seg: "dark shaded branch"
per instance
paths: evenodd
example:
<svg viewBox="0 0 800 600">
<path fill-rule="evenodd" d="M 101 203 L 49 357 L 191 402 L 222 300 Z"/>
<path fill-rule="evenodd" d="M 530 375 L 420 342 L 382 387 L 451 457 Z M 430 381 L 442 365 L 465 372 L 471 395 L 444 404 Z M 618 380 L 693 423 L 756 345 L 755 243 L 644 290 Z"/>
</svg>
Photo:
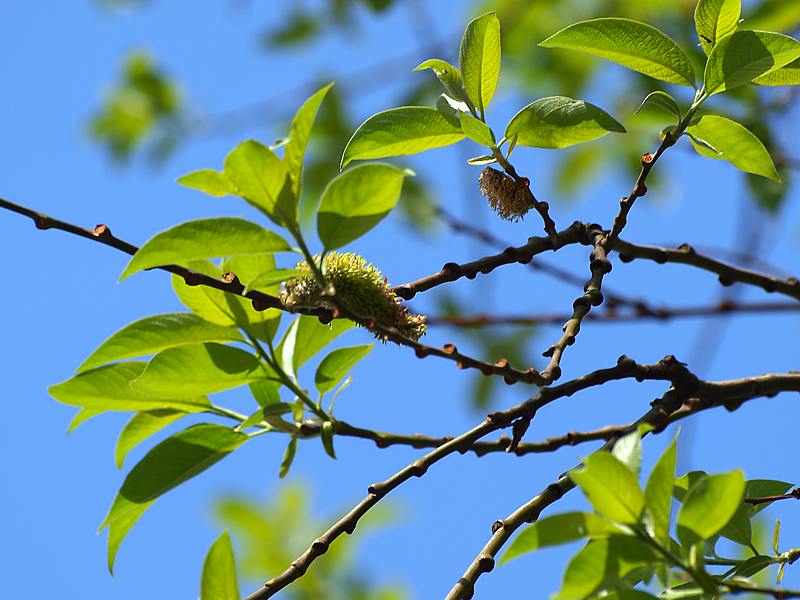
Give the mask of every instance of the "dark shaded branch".
<svg viewBox="0 0 800 600">
<path fill-rule="evenodd" d="M 800 311 L 800 303 L 792 301 L 782 302 L 744 302 L 722 301 L 714 304 L 680 307 L 650 307 L 646 309 L 620 312 L 608 310 L 603 313 L 592 312 L 584 319 L 596 323 L 627 323 L 651 320 L 664 321 L 681 318 L 727 316 L 733 314 L 774 313 L 795 312 Z M 502 325 L 532 325 L 563 324 L 570 316 L 563 314 L 515 315 L 500 316 L 487 314 L 447 316 L 428 316 L 427 325 L 445 325 L 468 328 Z"/>
<path fill-rule="evenodd" d="M 757 505 L 769 503 L 776 501 L 791 499 L 800 500 L 800 487 L 795 487 L 790 493 L 779 495 L 749 498 L 745 498 L 745 502 L 753 505 Z"/>
<path fill-rule="evenodd" d="M 502 253 L 486 256 L 477 260 L 462 264 L 452 263 L 445 264 L 441 271 L 418 280 L 394 287 L 393 291 L 403 299 L 410 300 L 418 293 L 426 291 L 442 284 L 452 282 L 464 277 L 471 279 L 475 278 L 479 273 L 486 274 L 501 266 L 515 263 L 526 264 L 530 263 L 534 256 L 550 250 L 555 251 L 564 246 L 579 243 L 587 243 L 585 235 L 586 226 L 579 222 L 575 222 L 569 227 L 557 233 L 552 237 L 531 237 L 525 245 L 514 247 L 507 247 Z"/>
<path fill-rule="evenodd" d="M 795 276 L 784 279 L 764 274 L 735 266 L 696 252 L 693 247 L 688 244 L 683 244 L 676 248 L 669 248 L 634 244 L 619 239 L 615 246 L 615 250 L 623 262 L 630 262 L 636 259 L 643 259 L 653 261 L 659 264 L 676 263 L 688 265 L 717 274 L 721 285 L 728 286 L 738 282 L 759 287 L 769 293 L 779 293 L 800 300 L 800 281 Z"/>
</svg>

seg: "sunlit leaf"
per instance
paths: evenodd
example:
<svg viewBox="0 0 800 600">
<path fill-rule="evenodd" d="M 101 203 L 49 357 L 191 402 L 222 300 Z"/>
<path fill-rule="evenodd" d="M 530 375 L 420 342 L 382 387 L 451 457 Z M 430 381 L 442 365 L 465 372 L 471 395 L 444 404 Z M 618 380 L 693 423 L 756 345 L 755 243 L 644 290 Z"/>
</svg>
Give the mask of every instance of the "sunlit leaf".
<svg viewBox="0 0 800 600">
<path fill-rule="evenodd" d="M 288 142 L 285 149 L 284 159 L 292 182 L 292 188 L 297 199 L 301 196 L 302 186 L 303 163 L 306 149 L 317 114 L 322 103 L 333 84 L 331 83 L 322 88 L 305 101 L 292 120 Z"/>
<path fill-rule="evenodd" d="M 694 13 L 695 25 L 704 52 L 708 55 L 713 47 L 723 38 L 737 30 L 741 12 L 741 0 L 699 0 Z"/>
<path fill-rule="evenodd" d="M 117 468 L 121 469 L 128 453 L 141 442 L 187 414 L 180 411 L 173 410 L 139 411 L 130 419 L 121 432 L 116 444 L 114 456 Z"/>
<path fill-rule="evenodd" d="M 373 349 L 374 344 L 355 346 L 336 349 L 329 354 L 320 362 L 315 375 L 315 386 L 320 393 L 325 393 L 336 387 L 349 371 Z"/>
<path fill-rule="evenodd" d="M 489 147 L 495 146 L 495 138 L 493 133 L 487 124 L 467 113 L 460 111 L 459 116 L 462 129 L 467 137 L 477 143 Z"/>
<path fill-rule="evenodd" d="M 653 523 L 654 537 L 663 544 L 667 544 L 669 540 L 670 519 L 673 487 L 677 458 L 677 437 L 668 446 L 655 465 L 648 479 L 645 489 L 646 506 Z"/>
<path fill-rule="evenodd" d="M 557 47 L 578 50 L 602 57 L 654 78 L 679 85 L 694 86 L 694 73 L 690 60 L 671 38 L 657 29 L 647 24 L 624 18 L 598 18 L 577 23 L 564 28 L 538 45 L 546 47 Z"/>
<path fill-rule="evenodd" d="M 223 197 L 229 195 L 234 195 L 238 192 L 238 188 L 232 182 L 228 180 L 225 174 L 211 169 L 202 169 L 180 177 L 177 181 L 183 186 L 201 191 L 216 197 Z"/>
<path fill-rule="evenodd" d="M 583 467 L 570 471 L 569 476 L 583 491 L 596 511 L 613 520 L 623 523 L 637 523 L 645 504 L 645 498 L 635 476 L 628 467 L 608 452 L 597 452 L 587 458 Z"/>
<path fill-rule="evenodd" d="M 469 23 L 462 39 L 459 56 L 461 72 L 467 94 L 481 115 L 483 115 L 494 94 L 499 76 L 501 56 L 500 33 L 500 23 L 494 12 L 490 12 L 476 18 Z"/>
<path fill-rule="evenodd" d="M 741 471 L 736 470 L 729 473 L 711 475 L 699 481 L 689 489 L 677 517 L 678 535 L 682 542 L 688 545 L 710 537 L 722 529 L 734 515 L 742 500 L 745 487 L 745 478 Z"/>
<path fill-rule="evenodd" d="M 785 86 L 800 85 L 800 59 L 797 59 L 784 66 L 754 79 L 753 83 L 764 86 Z"/>
<path fill-rule="evenodd" d="M 200 600 L 240 600 L 233 549 L 229 534 L 224 531 L 211 546 L 205 558 L 201 579 Z"/>
</svg>

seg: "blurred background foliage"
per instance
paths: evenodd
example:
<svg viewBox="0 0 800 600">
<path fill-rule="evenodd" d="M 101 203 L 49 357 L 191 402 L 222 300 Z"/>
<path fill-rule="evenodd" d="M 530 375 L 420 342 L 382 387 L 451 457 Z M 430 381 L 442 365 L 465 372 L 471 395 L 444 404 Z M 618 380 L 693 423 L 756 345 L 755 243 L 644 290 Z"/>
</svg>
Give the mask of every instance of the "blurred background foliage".
<svg viewBox="0 0 800 600">
<path fill-rule="evenodd" d="M 263 98 L 254 86 L 253 97 L 242 99 L 241 109 L 204 115 L 193 109 L 191 92 L 181 86 L 181 74 L 162 69 L 160 58 L 139 49 L 120 59 L 119 78 L 110 84 L 87 126 L 92 139 L 110 160 L 123 165 L 139 159 L 163 166 L 177 148 L 208 136 L 246 134 L 266 128 L 266 139 L 278 142 L 286 133 L 292 112 L 310 92 L 331 80 L 338 82 L 321 108 L 306 161 L 301 215 L 310 220 L 323 187 L 339 169 L 339 159 L 346 142 L 359 124 L 347 109 L 354 98 L 382 89 L 389 80 L 396 96 L 384 107 L 435 103 L 439 87 L 434 77 L 409 73 L 424 58 L 437 57 L 457 63 L 457 42 L 468 15 L 494 10 L 502 22 L 503 88 L 519 108 L 539 97 L 558 94 L 580 98 L 600 94 L 609 113 L 625 116 L 629 136 L 611 136 L 605 145 L 586 144 L 552 155 L 552 187 L 559 197 L 578 198 L 584 188 L 606 170 L 617 173 L 621 165 L 631 173 L 639 172 L 639 153 L 657 144 L 654 133 L 669 124 L 669 116 L 652 107 L 632 116 L 647 93 L 666 85 L 628 71 L 608 78 L 608 64 L 567 50 L 541 51 L 535 44 L 570 23 L 599 16 L 623 16 L 645 21 L 667 32 L 692 56 L 697 73 L 702 71 L 703 55 L 693 25 L 694 0 L 536 0 L 495 0 L 457 3 L 449 32 L 439 32 L 429 12 L 441 8 L 423 0 L 329 0 L 288 2 L 281 22 L 263 26 L 256 44 L 262 52 L 292 52 L 315 45 L 326 36 L 339 36 L 357 45 L 365 14 L 377 19 L 392 11 L 406 11 L 418 45 L 382 62 L 328 73 L 316 72 L 303 87 Z M 236 534 L 238 563 L 245 578 L 276 574 L 300 552 L 319 529 L 309 515 L 308 494 L 300 487 L 287 487 L 267 506 L 237 496 L 220 500 L 216 507 L 217 520 Z M 789 107 L 799 88 L 765 89 L 743 86 L 727 96 L 713 110 L 742 122 L 766 143 L 782 177 L 782 184 L 743 174 L 756 211 L 778 215 L 792 183 L 791 171 L 799 167 L 789 148 L 778 147 L 774 119 Z M 399 600 L 405 596 L 400 589 L 373 588 L 356 567 L 357 536 L 337 545 L 286 593 L 293 599 Z M 531 350 L 536 328 L 506 326 L 453 331 L 482 358 L 507 357 L 512 363 L 536 366 Z M 422 236 L 441 235 L 434 196 L 422 171 L 406 182 L 399 211 L 411 228 Z M 780 31 L 796 35 L 800 29 L 800 2 L 784 0 L 744 1 L 744 28 Z M 488 409 L 498 379 L 474 376 L 471 404 L 478 412 Z M 144 10 L 147 4 L 164 0 L 97 0 L 105 10 Z M 470 310 L 451 295 L 440 295 L 437 300 L 442 315 L 457 316 Z M 657 172 L 649 180 L 651 189 L 664 182 Z M 230 0 L 232 11 L 249 0 Z"/>
</svg>

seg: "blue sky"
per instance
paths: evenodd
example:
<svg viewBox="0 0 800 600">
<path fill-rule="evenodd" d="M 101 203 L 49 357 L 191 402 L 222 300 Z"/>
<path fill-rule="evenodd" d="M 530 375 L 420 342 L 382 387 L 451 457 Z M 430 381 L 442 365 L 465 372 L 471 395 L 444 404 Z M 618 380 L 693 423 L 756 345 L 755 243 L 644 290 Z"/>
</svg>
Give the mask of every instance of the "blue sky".
<svg viewBox="0 0 800 600">
<path fill-rule="evenodd" d="M 4 212 L 0 216 L 0 249 L 8 259 L 0 305 L 4 321 L 2 363 L 3 417 L 0 421 L 0 512 L 6 516 L 0 578 L 8 598 L 38 598 L 55 589 L 62 599 L 189 598 L 196 593 L 203 556 L 219 530 L 211 515 L 212 499 L 233 491 L 267 499 L 281 484 L 276 476 L 285 440 L 264 435 L 207 473 L 158 500 L 124 543 L 113 579 L 105 568 L 105 538 L 95 533 L 124 475 L 113 464 L 113 442 L 126 417 L 115 414 L 94 419 L 68 437 L 65 432 L 73 411 L 48 397 L 46 386 L 66 379 L 100 342 L 123 325 L 147 315 L 181 310 L 164 273 L 143 273 L 117 284 L 126 256 L 57 232 L 37 232 L 28 221 Z M 418 46 L 403 9 L 373 20 L 359 34 L 332 36 L 299 54 L 262 52 L 256 42 L 260 29 L 284 16 L 276 3 L 196 3 L 189 12 L 177 3 L 157 1 L 132 14 L 118 15 L 88 3 L 8 3 L 0 9 L 0 68 L 5 86 L 0 101 L 0 196 L 86 226 L 107 222 L 116 234 L 137 244 L 175 223 L 207 216 L 256 216 L 235 199 L 215 199 L 175 185 L 174 178 L 199 167 L 220 167 L 224 153 L 246 136 L 269 141 L 286 132 L 266 116 L 235 135 L 192 140 L 158 170 L 138 160 L 129 169 L 116 166 L 86 138 L 85 123 L 128 49 L 149 48 L 169 72 L 177 75 L 194 109 L 205 114 L 223 111 L 289 91 L 320 73 L 348 73 L 387 57 L 412 52 Z M 377 581 L 404 581 L 413 598 L 441 598 L 485 542 L 492 522 L 512 512 L 588 451 L 588 446 L 539 457 L 452 457 L 392 495 L 402 521 L 370 538 L 360 557 L 365 570 Z M 796 187 L 779 217 L 757 217 L 747 204 L 740 174 L 721 161 L 703 160 L 683 146 L 673 149 L 658 166 L 665 184 L 636 205 L 624 237 L 641 243 L 693 243 L 699 246 L 736 248 L 758 218 L 767 218 L 762 256 L 790 273 L 800 273 L 800 195 Z M 788 315 L 737 317 L 712 349 L 697 343 L 700 319 L 618 326 L 588 323 L 564 360 L 564 380 L 612 364 L 621 353 L 647 363 L 671 353 L 683 360 L 715 354 L 703 377 L 722 379 L 798 368 L 799 320 Z M 357 425 L 393 431 L 456 434 L 482 419 L 465 400 L 472 379 L 437 359 L 418 360 L 406 349 L 389 345 L 379 348 L 354 371 L 354 383 L 338 402 L 339 416 Z M 718 411 L 704 414 L 688 430 L 684 467 L 718 471 L 741 467 L 751 477 L 797 481 L 796 452 L 797 394 L 751 403 L 732 415 Z M 317 515 L 327 519 L 360 500 L 369 484 L 387 477 L 419 454 L 406 449 L 379 450 L 365 441 L 337 440 L 338 461 L 328 459 L 317 442 L 302 443 L 290 479 L 311 483 Z M 435 271 L 445 262 L 481 257 L 488 249 L 443 230 L 438 237 L 423 238 L 392 217 L 354 246 L 398 284 Z M 573 430 L 630 421 L 665 390 L 662 385 L 621 383 L 584 393 L 542 411 L 527 437 L 532 440 Z M 499 221 L 488 210 L 463 163 L 465 150 L 448 148 L 410 159 L 406 163 L 428 176 L 442 205 L 517 244 L 540 231 L 535 217 L 513 226 Z M 577 293 L 574 288 L 511 265 L 493 276 L 449 285 L 469 305 L 510 313 L 564 311 Z M 608 223 L 633 182 L 621 172 L 604 173 L 576 198 L 560 198 L 549 179 L 552 153 L 523 149 L 515 153 L 518 170 L 539 183 L 559 225 L 578 219 Z M 660 303 L 696 304 L 717 299 L 721 289 L 712 275 L 677 266 L 619 263 L 606 281 L 616 289 Z M 518 560 L 481 579 L 478 597 L 491 598 L 522 591 L 536 599 L 556 590 L 570 548 Z M 491 117 L 499 127 L 523 104 L 502 83 Z M 362 118 L 387 107 L 395 87 L 356 100 L 352 111 Z M 797 508 L 786 503 L 768 513 L 781 516 L 785 543 L 800 539 Z M 569 248 L 547 259 L 580 274 L 586 272 L 586 248 Z M 472 13 L 462 2 L 456 16 L 436 18 L 441 32 L 460 31 Z M 796 107 L 781 120 L 784 140 L 800 139 L 800 108 Z M 605 82 L 625 82 L 619 68 L 610 67 L 586 99 L 601 103 Z M 558 327 L 545 327 L 530 342 L 534 357 L 559 335 Z M 506 406 L 530 395 L 530 388 L 503 388 L 494 406 Z M 670 435 L 663 435 L 644 444 L 650 466 Z M 435 345 L 456 339 L 451 329 L 431 329 L 427 342 Z M 352 330 L 342 343 L 368 343 L 369 334 Z M 788 568 L 786 585 L 800 587 L 796 568 Z M 761 291 L 743 289 L 742 299 L 765 299 Z M 574 493 L 558 509 L 584 505 Z M 437 306 L 431 298 L 413 303 L 421 311 Z"/>
</svg>

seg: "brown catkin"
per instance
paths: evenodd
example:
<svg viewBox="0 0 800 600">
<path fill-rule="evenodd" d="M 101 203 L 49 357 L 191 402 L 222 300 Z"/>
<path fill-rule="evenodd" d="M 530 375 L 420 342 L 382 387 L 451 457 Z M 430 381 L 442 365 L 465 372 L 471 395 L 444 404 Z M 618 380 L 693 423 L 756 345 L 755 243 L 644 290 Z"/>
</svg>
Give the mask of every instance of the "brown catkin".
<svg viewBox="0 0 800 600">
<path fill-rule="evenodd" d="M 506 220 L 514 222 L 520 220 L 532 207 L 529 200 L 529 194 L 525 187 L 518 184 L 511 178 L 502 172 L 491 167 L 486 167 L 482 172 L 479 178 L 479 188 L 481 193 L 488 198 L 488 202 L 493 211 Z"/>
</svg>

